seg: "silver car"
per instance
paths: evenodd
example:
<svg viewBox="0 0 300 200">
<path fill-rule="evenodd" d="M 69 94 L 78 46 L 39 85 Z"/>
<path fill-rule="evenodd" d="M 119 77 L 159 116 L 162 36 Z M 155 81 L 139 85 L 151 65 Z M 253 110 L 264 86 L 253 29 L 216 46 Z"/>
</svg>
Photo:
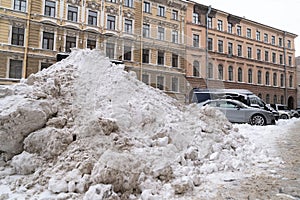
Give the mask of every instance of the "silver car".
<svg viewBox="0 0 300 200">
<path fill-rule="evenodd" d="M 264 110 L 256 108 L 250 107 L 246 105 L 239 101 L 230 99 L 220 99 L 216 100 L 208 100 L 198 104 L 200 107 L 208 105 L 216 108 L 223 112 L 229 121 L 235 123 L 248 123 L 252 125 L 259 125 L 261 126 L 266 125 L 275 124 L 275 120 L 274 116 L 271 112 Z"/>
</svg>

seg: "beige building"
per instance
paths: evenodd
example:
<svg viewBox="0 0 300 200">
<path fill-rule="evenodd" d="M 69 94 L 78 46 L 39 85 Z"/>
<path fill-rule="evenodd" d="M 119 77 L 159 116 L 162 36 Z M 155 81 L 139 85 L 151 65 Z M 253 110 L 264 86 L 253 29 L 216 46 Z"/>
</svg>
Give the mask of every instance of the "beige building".
<svg viewBox="0 0 300 200">
<path fill-rule="evenodd" d="M 189 45 L 199 49 L 198 54 L 186 52 L 193 55 L 193 59 L 190 59 L 187 68 L 187 77 L 189 81 L 194 87 L 206 88 L 232 88 L 247 89 L 253 92 L 259 96 L 267 103 L 282 103 L 287 104 L 291 107 L 296 107 L 296 90 L 297 92 L 295 53 L 294 40 L 297 35 L 265 25 L 240 17 L 193 2 L 188 2 L 188 10 L 186 19 L 187 28 L 186 33 L 188 38 L 193 38 L 194 44 Z M 208 52 L 206 55 L 206 46 Z M 189 51 L 195 51 L 193 48 Z"/>
<path fill-rule="evenodd" d="M 185 79 L 183 53 L 184 55 L 184 21 L 186 10 L 186 3 L 178 0 L 169 1 L 155 0 L 150 1 L 132 0 L 61 0 L 44 0 L 40 1 L 26 0 L 1 0 L 0 5 L 0 78 L 1 84 L 10 84 L 28 76 L 56 62 L 56 56 L 60 53 L 70 52 L 70 48 L 92 48 L 102 49 L 111 60 L 122 60 L 126 65 L 127 69 L 136 71 L 139 79 L 174 96 L 183 101 L 185 100 L 185 91 L 186 83 Z"/>
<path fill-rule="evenodd" d="M 297 75 L 297 108 L 300 108 L 300 56 L 296 57 Z"/>
</svg>

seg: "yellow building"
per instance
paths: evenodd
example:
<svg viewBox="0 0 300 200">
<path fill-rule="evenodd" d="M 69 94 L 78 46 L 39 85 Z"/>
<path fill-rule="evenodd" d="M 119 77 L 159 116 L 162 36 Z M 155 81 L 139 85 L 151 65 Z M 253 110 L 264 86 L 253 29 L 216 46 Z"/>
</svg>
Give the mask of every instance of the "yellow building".
<svg viewBox="0 0 300 200">
<path fill-rule="evenodd" d="M 295 53 L 294 40 L 297 35 L 265 25 L 215 9 L 193 2 L 189 1 L 186 19 L 186 31 L 187 37 L 192 38 L 198 37 L 199 49 L 198 54 L 189 53 L 194 49 L 189 48 L 187 55 L 194 55 L 187 66 L 187 78 L 193 87 L 208 88 L 214 88 L 247 89 L 258 95 L 267 103 L 284 103 L 294 108 L 296 104 L 296 93 L 297 89 L 296 80 L 296 74 Z M 190 43 L 189 47 L 196 45 Z"/>
</svg>

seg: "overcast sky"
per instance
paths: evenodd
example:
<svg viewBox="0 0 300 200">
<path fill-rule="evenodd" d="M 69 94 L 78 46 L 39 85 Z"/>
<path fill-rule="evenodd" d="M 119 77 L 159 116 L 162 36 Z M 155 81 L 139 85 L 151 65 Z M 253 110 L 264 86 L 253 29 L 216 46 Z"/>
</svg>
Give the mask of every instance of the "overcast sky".
<svg viewBox="0 0 300 200">
<path fill-rule="evenodd" d="M 298 35 L 295 41 L 296 57 L 300 55 L 300 0 L 250 0 L 246 1 L 242 0 L 193 0 L 207 6 L 211 5 L 213 8 L 242 17 L 246 16 L 245 17 L 250 20 L 263 24 Z"/>
</svg>

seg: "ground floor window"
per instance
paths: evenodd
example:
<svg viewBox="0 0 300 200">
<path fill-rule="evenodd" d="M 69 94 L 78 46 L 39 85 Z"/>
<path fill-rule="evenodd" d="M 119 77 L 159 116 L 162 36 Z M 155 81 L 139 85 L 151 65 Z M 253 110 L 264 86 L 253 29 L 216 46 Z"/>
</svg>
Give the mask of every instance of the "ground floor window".
<svg viewBox="0 0 300 200">
<path fill-rule="evenodd" d="M 9 78 L 21 79 L 22 77 L 22 73 L 23 61 L 19 60 L 10 60 L 9 71 Z"/>
</svg>

